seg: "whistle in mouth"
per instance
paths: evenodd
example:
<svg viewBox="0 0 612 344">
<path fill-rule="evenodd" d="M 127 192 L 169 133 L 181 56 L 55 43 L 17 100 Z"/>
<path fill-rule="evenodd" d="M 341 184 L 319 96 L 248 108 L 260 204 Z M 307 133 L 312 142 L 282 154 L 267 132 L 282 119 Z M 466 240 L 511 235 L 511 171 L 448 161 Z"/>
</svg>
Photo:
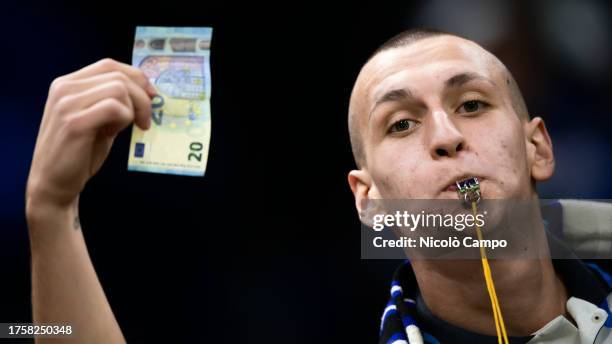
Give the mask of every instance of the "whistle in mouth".
<svg viewBox="0 0 612 344">
<path fill-rule="evenodd" d="M 475 176 L 470 178 L 455 182 L 457 186 L 459 198 L 462 198 L 468 205 L 474 202 L 478 203 L 481 198 L 480 192 L 480 188 L 478 180 Z"/>
</svg>

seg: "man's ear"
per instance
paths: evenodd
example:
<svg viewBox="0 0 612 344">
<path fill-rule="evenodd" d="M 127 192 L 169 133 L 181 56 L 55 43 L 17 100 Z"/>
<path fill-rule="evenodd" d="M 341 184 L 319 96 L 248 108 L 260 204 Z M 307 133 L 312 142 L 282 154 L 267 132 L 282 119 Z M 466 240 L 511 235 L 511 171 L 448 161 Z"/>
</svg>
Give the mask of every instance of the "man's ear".
<svg viewBox="0 0 612 344">
<path fill-rule="evenodd" d="M 535 117 L 524 124 L 525 136 L 526 136 L 528 161 L 530 165 L 531 177 L 536 181 L 543 181 L 549 179 L 552 175 L 554 171 L 555 165 L 554 155 L 551 140 L 545 125 L 543 119 L 539 117 Z"/>
<path fill-rule="evenodd" d="M 348 175 L 348 181 L 351 189 L 354 195 L 356 208 L 361 218 L 364 218 L 369 209 L 364 209 L 368 206 L 368 201 L 372 199 L 381 199 L 369 173 L 366 169 L 351 170 Z"/>
</svg>

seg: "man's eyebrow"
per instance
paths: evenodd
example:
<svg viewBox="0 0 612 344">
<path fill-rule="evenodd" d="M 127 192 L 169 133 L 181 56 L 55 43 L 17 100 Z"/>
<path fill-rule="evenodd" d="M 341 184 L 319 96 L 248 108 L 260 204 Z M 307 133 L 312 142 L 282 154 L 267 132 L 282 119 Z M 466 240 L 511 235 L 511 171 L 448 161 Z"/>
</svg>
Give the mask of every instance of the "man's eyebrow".
<svg viewBox="0 0 612 344">
<path fill-rule="evenodd" d="M 385 94 L 376 101 L 371 111 L 370 112 L 369 117 L 371 117 L 375 109 L 380 105 L 384 103 L 390 102 L 394 102 L 403 101 L 409 99 L 413 99 L 414 97 L 409 89 L 395 89 L 385 93 Z"/>
<path fill-rule="evenodd" d="M 453 76 L 446 80 L 444 84 L 445 88 L 458 88 L 471 81 L 476 80 L 482 80 L 496 87 L 498 86 L 490 79 L 482 75 L 472 72 L 463 72 Z M 377 99 L 369 114 L 369 119 L 377 107 L 383 103 L 410 100 L 414 100 L 415 98 L 409 89 L 395 89 L 385 93 L 384 95 Z"/>
<path fill-rule="evenodd" d="M 490 79 L 479 74 L 471 72 L 464 72 L 455 75 L 451 77 L 445 81 L 445 88 L 456 88 L 460 87 L 469 82 L 473 80 L 481 80 L 489 83 L 496 87 L 494 82 Z"/>
</svg>

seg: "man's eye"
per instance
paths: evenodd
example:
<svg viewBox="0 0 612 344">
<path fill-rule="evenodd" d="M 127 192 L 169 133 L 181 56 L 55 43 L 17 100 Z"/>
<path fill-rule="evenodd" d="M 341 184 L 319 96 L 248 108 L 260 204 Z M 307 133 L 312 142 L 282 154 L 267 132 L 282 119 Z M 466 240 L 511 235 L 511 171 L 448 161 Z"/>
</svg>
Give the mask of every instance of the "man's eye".
<svg viewBox="0 0 612 344">
<path fill-rule="evenodd" d="M 458 109 L 460 113 L 472 113 L 481 110 L 489 105 L 489 104 L 486 103 L 482 101 L 476 100 L 471 100 L 464 102 Z"/>
<path fill-rule="evenodd" d="M 390 127 L 389 132 L 393 133 L 402 132 L 412 129 L 417 125 L 417 122 L 413 120 L 407 119 L 403 119 L 396 122 Z"/>
</svg>

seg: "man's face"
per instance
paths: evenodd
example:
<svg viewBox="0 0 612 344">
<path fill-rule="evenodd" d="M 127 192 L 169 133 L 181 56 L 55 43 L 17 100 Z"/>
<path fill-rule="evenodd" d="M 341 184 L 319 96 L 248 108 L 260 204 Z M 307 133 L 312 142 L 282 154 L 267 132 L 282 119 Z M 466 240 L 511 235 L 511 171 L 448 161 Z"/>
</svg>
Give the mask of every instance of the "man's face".
<svg viewBox="0 0 612 344">
<path fill-rule="evenodd" d="M 483 198 L 524 198 L 532 192 L 530 154 L 525 132 L 529 122 L 519 118 L 514 109 L 508 85 L 511 81 L 502 64 L 493 56 L 472 42 L 451 36 L 441 36 L 421 40 L 410 45 L 381 52 L 366 65 L 358 78 L 352 98 L 351 111 L 357 115 L 356 121 L 361 134 L 367 163 L 363 167 L 369 174 L 371 181 L 369 196 L 390 199 L 418 198 L 422 199 L 457 198 L 455 181 L 474 176 L 479 177 Z"/>
</svg>

